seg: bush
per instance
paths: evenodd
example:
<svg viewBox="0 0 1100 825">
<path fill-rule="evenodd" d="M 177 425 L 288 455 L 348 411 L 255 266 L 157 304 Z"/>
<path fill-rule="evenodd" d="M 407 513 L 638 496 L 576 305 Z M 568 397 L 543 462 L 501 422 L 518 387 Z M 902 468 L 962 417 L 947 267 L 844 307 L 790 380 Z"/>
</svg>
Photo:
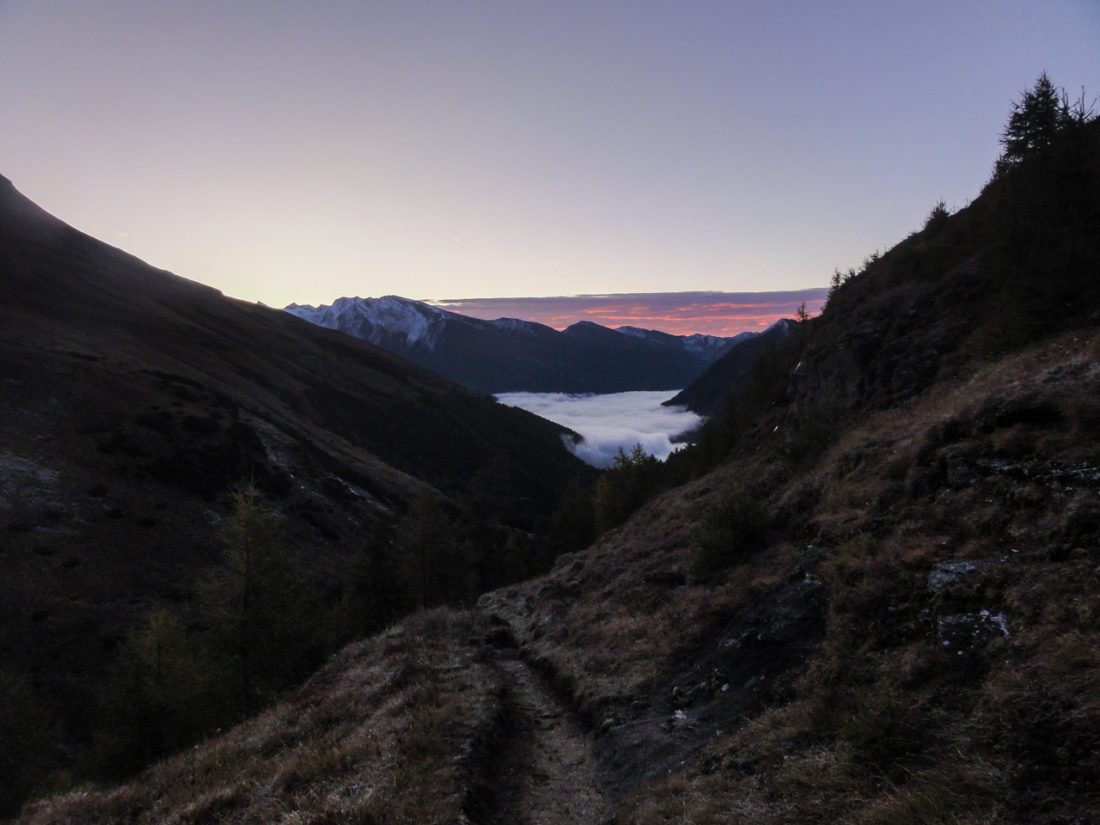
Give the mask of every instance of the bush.
<svg viewBox="0 0 1100 825">
<path fill-rule="evenodd" d="M 815 458 L 827 449 L 851 423 L 846 417 L 846 410 L 839 401 L 825 401 L 807 407 L 798 417 L 795 427 L 786 433 L 781 451 L 790 461 L 799 462 Z"/>
<path fill-rule="evenodd" d="M 944 200 L 940 199 L 933 207 L 929 214 L 926 218 L 923 227 L 925 231 L 931 230 L 939 227 L 951 216 L 946 206 Z"/>
<path fill-rule="evenodd" d="M 705 581 L 713 579 L 717 574 L 730 567 L 744 562 L 762 546 L 769 526 L 769 520 L 764 509 L 747 491 L 735 487 L 727 493 L 716 507 L 708 511 L 695 531 L 693 538 L 695 547 L 693 574 L 697 579 Z"/>
<path fill-rule="evenodd" d="M 841 738 L 851 745 L 854 758 L 864 766 L 888 776 L 898 773 L 899 766 L 922 751 L 930 734 L 927 724 L 915 706 L 912 698 L 887 681 L 881 680 L 864 690 L 855 697 L 855 704 L 843 718 L 839 731 Z"/>
</svg>

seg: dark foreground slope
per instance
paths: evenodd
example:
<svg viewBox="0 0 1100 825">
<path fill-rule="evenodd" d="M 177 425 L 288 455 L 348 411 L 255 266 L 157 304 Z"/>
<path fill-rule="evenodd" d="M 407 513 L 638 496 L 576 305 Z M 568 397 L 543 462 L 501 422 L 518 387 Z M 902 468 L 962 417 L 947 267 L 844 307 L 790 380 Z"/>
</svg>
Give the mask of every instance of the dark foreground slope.
<svg viewBox="0 0 1100 825">
<path fill-rule="evenodd" d="M 268 822 L 275 812 L 307 822 L 509 822 L 606 823 L 687 821 L 702 823 L 1084 823 L 1096 821 L 1100 708 L 1098 517 L 1100 458 L 1086 436 L 1100 419 L 1100 339 L 1070 334 L 932 391 L 910 410 L 878 413 L 809 463 L 794 467 L 778 451 L 734 462 L 658 499 L 587 551 L 562 558 L 550 576 L 484 597 L 477 612 L 412 623 L 350 650 L 275 710 L 110 790 L 75 793 L 32 806 L 22 822 Z M 701 525 L 726 509 L 731 495 L 755 496 L 770 528 L 724 569 L 700 568 Z M 561 713 L 571 714 L 581 730 L 559 753 L 569 754 L 568 788 L 539 762 L 540 732 L 556 735 Z M 526 782 L 542 791 L 539 811 L 509 807 Z M 603 802 L 584 817 L 570 809 L 568 790 Z M 529 679 L 543 679 L 552 698 L 532 704 Z"/>
<path fill-rule="evenodd" d="M 419 652 L 420 669 L 401 670 L 392 652 L 367 652 L 371 678 L 356 672 L 350 659 L 387 643 L 385 636 L 349 652 L 267 719 L 310 719 L 281 737 L 264 738 L 261 718 L 120 786 L 44 801 L 26 813 L 26 822 L 263 820 L 274 804 L 289 821 L 727 823 L 1088 823 L 1100 821 L 1100 563 L 1100 340 L 1095 262 L 1100 258 L 1100 136 L 1093 127 L 1070 158 L 1054 157 L 1009 171 L 962 214 L 937 220 L 841 287 L 821 318 L 801 327 L 786 364 L 755 380 L 772 391 L 715 468 L 655 499 L 587 550 L 560 558 L 550 575 L 485 595 L 455 635 L 427 620 L 399 631 Z M 372 741 L 369 762 L 341 743 L 349 724 L 321 711 L 333 699 L 400 683 L 399 673 L 435 692 L 426 703 L 395 698 L 369 719 L 384 741 Z M 564 797 L 561 773 L 545 767 L 546 743 L 557 743 L 578 781 L 579 814 Z M 386 796 L 392 778 L 373 771 L 413 763 L 405 797 Z M 422 735 L 445 706 L 457 736 Z M 411 812 L 413 799 L 447 800 L 447 808 Z M 532 690 L 531 677 L 542 676 L 547 691 Z"/>
<path fill-rule="evenodd" d="M 228 492 L 251 480 L 277 512 L 299 570 L 331 598 L 363 546 L 421 496 L 445 500 L 464 495 L 480 472 L 491 477 L 493 494 L 480 502 L 487 512 L 527 532 L 537 514 L 550 509 L 567 479 L 583 468 L 562 446 L 562 428 L 457 387 L 382 350 L 276 311 L 225 298 L 217 291 L 151 267 L 68 227 L 35 207 L 0 178 L 0 566 L 0 696 L 34 694 L 50 723 L 51 754 L 64 763 L 77 743 L 87 744 L 102 674 L 134 619 L 158 604 L 186 605 L 199 576 L 221 558 Z M 17 743 L 5 742 L 0 767 L 28 764 Z M 3 802 L 11 802 L 11 777 L 1 777 Z"/>
</svg>

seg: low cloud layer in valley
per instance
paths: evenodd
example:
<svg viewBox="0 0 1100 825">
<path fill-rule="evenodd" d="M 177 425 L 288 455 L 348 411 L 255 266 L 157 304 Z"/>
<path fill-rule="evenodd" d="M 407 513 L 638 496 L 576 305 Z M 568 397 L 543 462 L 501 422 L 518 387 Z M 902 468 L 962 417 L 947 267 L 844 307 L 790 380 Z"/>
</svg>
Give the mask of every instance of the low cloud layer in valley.
<svg viewBox="0 0 1100 825">
<path fill-rule="evenodd" d="M 662 403 L 675 395 L 675 391 L 637 391 L 598 395 L 573 395 L 561 393 L 504 393 L 496 396 L 501 403 L 521 408 L 574 430 L 584 439 L 571 448 L 579 458 L 597 467 L 609 466 L 620 448 L 628 452 L 640 443 L 645 451 L 662 460 L 678 447 L 672 440 L 677 435 L 696 427 L 703 418 L 683 408 L 661 407 Z"/>
</svg>

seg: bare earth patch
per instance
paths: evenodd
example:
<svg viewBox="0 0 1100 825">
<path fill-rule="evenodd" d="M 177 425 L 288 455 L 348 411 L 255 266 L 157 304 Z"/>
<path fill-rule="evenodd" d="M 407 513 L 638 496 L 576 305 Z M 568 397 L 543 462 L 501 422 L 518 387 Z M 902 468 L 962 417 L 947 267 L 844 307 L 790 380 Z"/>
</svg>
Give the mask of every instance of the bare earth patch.
<svg viewBox="0 0 1100 825">
<path fill-rule="evenodd" d="M 541 677 L 515 654 L 502 656 L 497 665 L 507 680 L 509 702 L 514 714 L 509 741 L 499 754 L 500 770 L 496 777 L 498 784 L 496 808 L 485 821 L 487 825 L 595 825 L 606 820 L 608 810 L 588 733 L 579 718 L 554 695 Z"/>
</svg>

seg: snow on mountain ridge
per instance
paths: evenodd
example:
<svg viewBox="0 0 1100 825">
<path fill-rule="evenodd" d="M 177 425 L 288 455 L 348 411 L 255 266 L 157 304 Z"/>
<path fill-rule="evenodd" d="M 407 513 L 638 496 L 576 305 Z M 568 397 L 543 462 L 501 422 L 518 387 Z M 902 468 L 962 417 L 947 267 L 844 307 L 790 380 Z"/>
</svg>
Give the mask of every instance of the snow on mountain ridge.
<svg viewBox="0 0 1100 825">
<path fill-rule="evenodd" d="M 621 333 L 628 336 L 645 339 L 649 337 L 649 330 L 630 326 L 621 326 L 615 329 Z"/>
<path fill-rule="evenodd" d="M 491 321 L 474 318 L 435 307 L 429 304 L 393 295 L 387 295 L 378 298 L 342 297 L 335 299 L 331 305 L 314 306 L 290 304 L 284 310 L 315 324 L 351 334 L 385 348 L 395 338 L 402 339 L 407 347 L 421 346 L 432 350 L 447 324 L 457 323 L 493 327 L 505 333 L 523 333 L 532 335 L 551 330 L 540 323 L 514 318 L 499 318 Z M 612 328 L 582 319 L 564 331 L 572 335 L 584 335 L 616 333 L 662 346 L 673 346 L 699 357 L 713 357 L 734 344 L 759 333 L 746 332 L 730 338 L 705 334 L 681 335 L 629 326 Z"/>
<path fill-rule="evenodd" d="M 421 342 L 430 348 L 434 347 L 437 327 L 447 321 L 448 313 L 425 304 L 395 296 L 390 295 L 377 298 L 345 297 L 335 299 L 332 304 L 315 307 L 290 304 L 285 310 L 312 323 L 336 330 L 358 329 L 370 343 L 379 344 L 387 336 L 404 336 L 406 345 L 411 346 Z"/>
<path fill-rule="evenodd" d="M 734 345 L 760 333 L 746 331 L 731 337 L 727 338 L 706 334 L 694 334 L 683 337 L 683 346 L 691 352 L 703 353 Z"/>
<path fill-rule="evenodd" d="M 385 296 L 378 299 L 357 301 L 356 309 L 359 316 L 368 321 L 376 328 L 392 334 L 404 335 L 406 344 L 410 346 L 422 341 L 431 348 L 434 343 L 434 336 L 429 335 L 434 322 L 443 320 L 442 313 L 425 305 L 406 301 L 396 296 Z"/>
<path fill-rule="evenodd" d="M 492 325 L 500 329 L 511 332 L 516 332 L 533 333 L 536 329 L 542 325 L 533 322 L 515 318 L 504 317 L 489 321 Z"/>
</svg>

